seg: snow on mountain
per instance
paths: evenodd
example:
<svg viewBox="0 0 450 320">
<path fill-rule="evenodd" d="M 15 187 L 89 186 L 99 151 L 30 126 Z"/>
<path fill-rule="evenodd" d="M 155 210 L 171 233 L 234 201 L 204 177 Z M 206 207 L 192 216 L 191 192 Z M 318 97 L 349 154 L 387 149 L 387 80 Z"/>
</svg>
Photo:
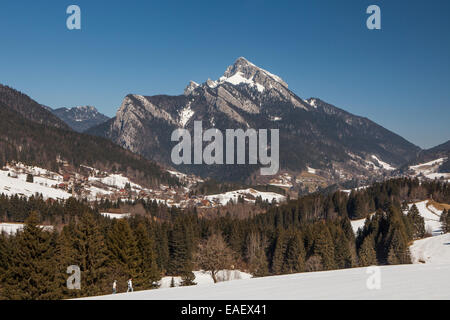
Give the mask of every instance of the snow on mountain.
<svg viewBox="0 0 450 320">
<path fill-rule="evenodd" d="M 205 196 L 205 200 L 206 199 L 213 202 L 217 202 L 221 204 L 221 205 L 225 205 L 231 201 L 237 203 L 239 196 L 244 197 L 245 201 L 254 203 L 256 198 L 260 196 L 263 201 L 271 202 L 275 200 L 279 203 L 285 201 L 286 197 L 282 195 L 276 193 L 270 192 L 263 192 L 250 188 L 249 189 L 245 189 L 233 191 L 228 192 L 220 194 Z"/>
<path fill-rule="evenodd" d="M 100 113 L 95 107 L 91 106 L 78 106 L 71 108 L 60 108 L 55 110 L 51 110 L 51 112 L 62 120 L 67 124 L 74 130 L 78 132 L 82 132 L 90 128 L 106 122 L 110 118 Z"/>
<path fill-rule="evenodd" d="M 179 123 L 181 127 L 185 127 L 185 126 L 190 119 L 191 119 L 195 112 L 191 109 L 190 103 L 188 103 L 186 107 L 185 107 L 179 111 Z"/>
<path fill-rule="evenodd" d="M 389 164 L 381 160 L 376 156 L 375 155 L 371 155 L 372 158 L 377 162 L 380 167 L 384 169 L 389 171 L 394 170 L 396 169 Z"/>
<path fill-rule="evenodd" d="M 143 189 L 143 187 L 130 181 L 129 178 L 126 177 L 120 174 L 111 174 L 104 177 L 89 177 L 89 181 L 98 181 L 108 186 L 117 188 L 121 189 L 125 188 L 128 183 L 132 189 L 136 189 L 134 190 L 138 191 Z"/>
<path fill-rule="evenodd" d="M 4 194 L 8 196 L 18 195 L 21 196 L 30 197 L 37 194 L 42 194 L 44 199 L 52 198 L 53 199 L 66 199 L 71 197 L 72 195 L 64 190 L 56 189 L 56 187 L 62 180 L 62 176 L 52 173 L 54 175 L 48 178 L 44 177 L 36 177 L 33 183 L 29 182 L 26 182 L 27 174 L 25 173 L 18 173 L 10 168 L 5 168 L 0 171 L 0 194 Z M 49 172 L 46 170 L 34 167 L 29 167 L 36 172 L 47 173 Z"/>
<path fill-rule="evenodd" d="M 444 173 L 438 172 L 439 168 L 447 159 L 447 157 L 443 157 L 425 163 L 421 163 L 413 166 L 410 166 L 409 169 L 413 171 L 414 175 L 422 175 L 430 179 L 435 179 L 435 178 L 439 179 L 442 178 L 450 180 L 450 173 Z"/>
<path fill-rule="evenodd" d="M 380 299 L 450 299 L 450 291 L 446 283 L 450 283 L 450 265 L 420 264 L 412 264 L 410 265 L 382 266 L 378 269 L 381 277 L 380 289 L 370 289 L 367 285 L 372 275 L 369 268 L 357 268 L 329 271 L 305 273 L 257 278 L 235 281 L 222 282 L 216 284 L 162 289 L 93 297 L 86 299 L 101 300 L 235 300 L 293 300 L 310 299 L 314 300 L 329 299 L 343 300 Z"/>
<path fill-rule="evenodd" d="M 259 92 L 263 92 L 265 88 L 264 87 L 264 86 L 260 84 L 253 81 L 253 77 L 249 79 L 245 78 L 242 72 L 238 72 L 232 76 L 228 78 L 226 77 L 222 77 L 219 79 L 222 83 L 226 82 L 230 83 L 234 85 L 238 85 L 242 83 L 255 87 Z"/>
</svg>

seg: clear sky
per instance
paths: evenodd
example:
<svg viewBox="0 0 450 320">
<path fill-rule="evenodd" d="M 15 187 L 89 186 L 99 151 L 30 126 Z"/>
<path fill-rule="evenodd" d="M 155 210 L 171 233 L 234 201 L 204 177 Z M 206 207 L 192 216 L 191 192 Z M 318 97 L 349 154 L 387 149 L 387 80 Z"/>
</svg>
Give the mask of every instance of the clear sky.
<svg viewBox="0 0 450 320">
<path fill-rule="evenodd" d="M 180 1 L 44 0 L 40 1 L 2 0 L 0 4 L 0 83 L 11 86 L 26 93 L 39 102 L 54 108 L 65 106 L 94 105 L 103 113 L 113 116 L 125 95 L 131 93 L 147 95 L 164 94 L 181 94 L 189 81 L 204 82 L 208 78 L 217 79 L 236 58 L 243 56 L 254 63 L 282 77 L 293 91 L 302 98 L 317 97 L 355 114 L 367 117 L 422 147 L 430 147 L 450 140 L 450 0 L 391 0 L 387 1 L 345 0 L 307 0 L 285 1 L 239 0 Z M 69 31 L 66 27 L 66 8 L 72 4 L 80 5 L 82 13 L 82 31 Z M 366 29 L 366 9 L 371 3 L 381 7 L 382 30 L 371 30 Z"/>
</svg>

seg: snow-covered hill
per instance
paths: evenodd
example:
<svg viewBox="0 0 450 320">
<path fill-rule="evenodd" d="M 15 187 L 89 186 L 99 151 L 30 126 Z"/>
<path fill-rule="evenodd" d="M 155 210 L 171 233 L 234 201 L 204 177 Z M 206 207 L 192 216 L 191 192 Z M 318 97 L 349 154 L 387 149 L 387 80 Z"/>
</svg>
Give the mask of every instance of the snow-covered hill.
<svg viewBox="0 0 450 320">
<path fill-rule="evenodd" d="M 101 300 L 254 300 L 288 300 L 311 299 L 443 299 L 450 299 L 450 287 L 446 284 L 450 283 L 450 265 L 414 264 L 412 265 L 384 266 L 379 268 L 381 279 L 381 288 L 370 290 L 367 285 L 368 279 L 373 275 L 368 273 L 368 268 L 357 268 L 332 271 L 294 274 L 225 282 L 209 285 L 161 289 L 88 298 L 90 299 Z"/>
<path fill-rule="evenodd" d="M 285 201 L 286 197 L 277 193 L 269 192 L 263 192 L 250 188 L 249 189 L 245 189 L 227 192 L 225 193 L 207 196 L 205 198 L 210 201 L 214 203 L 220 203 L 221 205 L 225 205 L 231 201 L 237 203 L 239 197 L 243 197 L 245 201 L 250 202 L 255 202 L 256 197 L 261 197 L 262 201 L 266 201 L 271 202 L 274 200 L 278 203 Z"/>
<path fill-rule="evenodd" d="M 440 220 L 440 216 L 442 212 L 438 210 L 428 203 L 428 200 L 415 203 L 419 211 L 419 214 L 424 218 L 425 226 L 425 230 L 434 236 L 439 236 L 442 232 L 442 226 Z M 413 204 L 409 204 L 408 207 L 411 208 Z"/>
<path fill-rule="evenodd" d="M 427 238 L 415 241 L 410 248 L 411 256 L 414 263 L 439 264 L 443 264 L 450 265 L 450 233 L 441 235 Z"/>
</svg>

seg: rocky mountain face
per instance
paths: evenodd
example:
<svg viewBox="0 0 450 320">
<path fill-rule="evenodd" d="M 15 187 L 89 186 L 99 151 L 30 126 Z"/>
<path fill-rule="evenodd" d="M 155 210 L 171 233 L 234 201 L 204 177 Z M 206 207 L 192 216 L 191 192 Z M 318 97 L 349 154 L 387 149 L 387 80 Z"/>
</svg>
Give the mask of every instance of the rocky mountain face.
<svg viewBox="0 0 450 320">
<path fill-rule="evenodd" d="M 363 117 L 356 116 L 323 101 L 317 98 L 303 99 L 288 89 L 288 84 L 279 77 L 255 65 L 243 58 L 238 58 L 235 63 L 227 68 L 223 76 L 214 81 L 209 79 L 201 85 L 191 81 L 182 95 L 176 96 L 159 95 L 155 96 L 127 95 L 115 117 L 104 123 L 86 132 L 108 138 L 125 148 L 149 158 L 174 166 L 170 158 L 171 150 L 178 142 L 171 142 L 171 133 L 178 128 L 185 128 L 192 132 L 194 121 L 203 121 L 203 129 L 216 128 L 225 133 L 225 129 L 280 129 L 280 172 L 289 172 L 297 181 L 305 178 L 298 175 L 304 172 L 324 177 L 331 182 L 353 179 L 366 179 L 376 176 L 388 175 L 391 171 L 416 157 L 420 149 L 396 134 Z M 222 180 L 270 183 L 270 177 L 262 177 L 258 175 L 258 165 L 180 165 L 176 169 Z"/>
<path fill-rule="evenodd" d="M 102 114 L 94 107 L 90 106 L 79 106 L 72 108 L 61 108 L 53 110 L 52 109 L 52 113 L 65 122 L 69 126 L 74 130 L 78 132 L 83 132 L 93 127 L 105 122 L 110 118 Z"/>
</svg>

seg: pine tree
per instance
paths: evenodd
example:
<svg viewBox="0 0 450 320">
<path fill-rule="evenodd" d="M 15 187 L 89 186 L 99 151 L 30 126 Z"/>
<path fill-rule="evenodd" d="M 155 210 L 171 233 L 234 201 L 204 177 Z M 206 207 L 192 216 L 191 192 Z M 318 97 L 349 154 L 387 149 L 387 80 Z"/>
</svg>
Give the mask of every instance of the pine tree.
<svg viewBox="0 0 450 320">
<path fill-rule="evenodd" d="M 420 239 L 424 237 L 426 232 L 425 227 L 424 218 L 421 216 L 417 207 L 414 203 L 413 205 L 409 210 L 407 216 L 411 224 L 412 228 L 412 238 L 415 239 Z"/>
<path fill-rule="evenodd" d="M 140 259 L 139 255 L 136 240 L 128 223 L 124 218 L 113 222 L 113 225 L 107 236 L 107 245 L 109 252 L 110 260 L 113 270 L 113 276 L 116 278 L 121 278 L 125 280 L 130 277 L 135 279 L 139 272 Z"/>
<path fill-rule="evenodd" d="M 440 220 L 442 225 L 442 229 L 443 233 L 447 233 L 450 232 L 450 215 L 446 209 L 444 209 L 441 215 Z"/>
<path fill-rule="evenodd" d="M 359 266 L 363 267 L 366 266 L 377 265 L 376 252 L 374 248 L 374 242 L 371 236 L 365 238 L 358 252 L 359 260 Z"/>
<path fill-rule="evenodd" d="M 174 275 L 178 275 L 185 271 L 185 267 L 187 263 L 191 260 L 188 254 L 189 254 L 184 227 L 180 222 L 176 222 L 170 234 L 169 241 L 169 248 L 170 258 L 168 266 L 168 273 Z"/>
<path fill-rule="evenodd" d="M 286 248 L 285 237 L 285 233 L 283 229 L 279 228 L 278 228 L 275 239 L 272 261 L 271 267 L 272 273 L 277 275 L 282 273 L 285 255 Z"/>
<path fill-rule="evenodd" d="M 325 224 L 323 225 L 314 242 L 314 255 L 318 255 L 322 258 L 322 262 L 324 270 L 331 270 L 336 268 L 335 259 L 334 255 L 335 255 L 333 242 L 329 231 Z"/>
<path fill-rule="evenodd" d="M 289 240 L 286 251 L 286 255 L 285 262 L 283 266 L 283 273 L 294 273 L 303 272 L 305 268 L 305 253 L 303 241 L 300 233 L 295 231 L 293 237 Z"/>
<path fill-rule="evenodd" d="M 350 242 L 347 239 L 344 234 L 341 230 L 338 230 L 338 234 L 337 239 L 335 242 L 335 263 L 337 268 L 351 268 L 353 264 L 353 262 Z"/>
<path fill-rule="evenodd" d="M 89 213 L 84 213 L 77 224 L 73 223 L 63 229 L 59 241 L 60 255 L 64 271 L 70 265 L 79 265 L 81 272 L 81 293 L 84 295 L 94 295 L 109 292 L 109 283 L 108 272 L 107 257 L 108 253 L 104 236 L 99 227 L 93 215 Z"/>
<path fill-rule="evenodd" d="M 157 265 L 156 258 L 156 254 L 155 245 L 153 240 L 150 236 L 144 224 L 140 223 L 137 227 L 135 234 L 136 238 L 138 252 L 140 257 L 138 268 L 138 273 L 139 273 L 136 277 L 136 288 L 148 289 L 154 287 L 157 282 L 161 279 L 161 275 Z"/>
<path fill-rule="evenodd" d="M 265 249 L 264 241 L 261 240 L 259 234 L 255 232 L 251 232 L 249 236 L 246 243 L 246 258 L 249 265 L 250 270 L 251 274 L 255 277 L 260 277 L 268 275 L 268 263 L 266 254 Z"/>
<path fill-rule="evenodd" d="M 62 293 L 57 280 L 57 269 L 54 263 L 55 259 L 55 238 L 48 232 L 39 227 L 39 217 L 37 212 L 32 212 L 25 222 L 24 230 L 17 235 L 15 241 L 11 257 L 11 262 L 7 271 L 4 277 L 5 281 L 3 289 L 3 295 L 9 299 L 22 300 L 56 299 L 61 298 Z"/>
<path fill-rule="evenodd" d="M 397 228 L 393 230 L 391 239 L 389 244 L 387 262 L 392 265 L 401 264 L 406 264 L 411 263 L 411 260 L 408 246 L 406 241 L 400 229 Z"/>
</svg>

